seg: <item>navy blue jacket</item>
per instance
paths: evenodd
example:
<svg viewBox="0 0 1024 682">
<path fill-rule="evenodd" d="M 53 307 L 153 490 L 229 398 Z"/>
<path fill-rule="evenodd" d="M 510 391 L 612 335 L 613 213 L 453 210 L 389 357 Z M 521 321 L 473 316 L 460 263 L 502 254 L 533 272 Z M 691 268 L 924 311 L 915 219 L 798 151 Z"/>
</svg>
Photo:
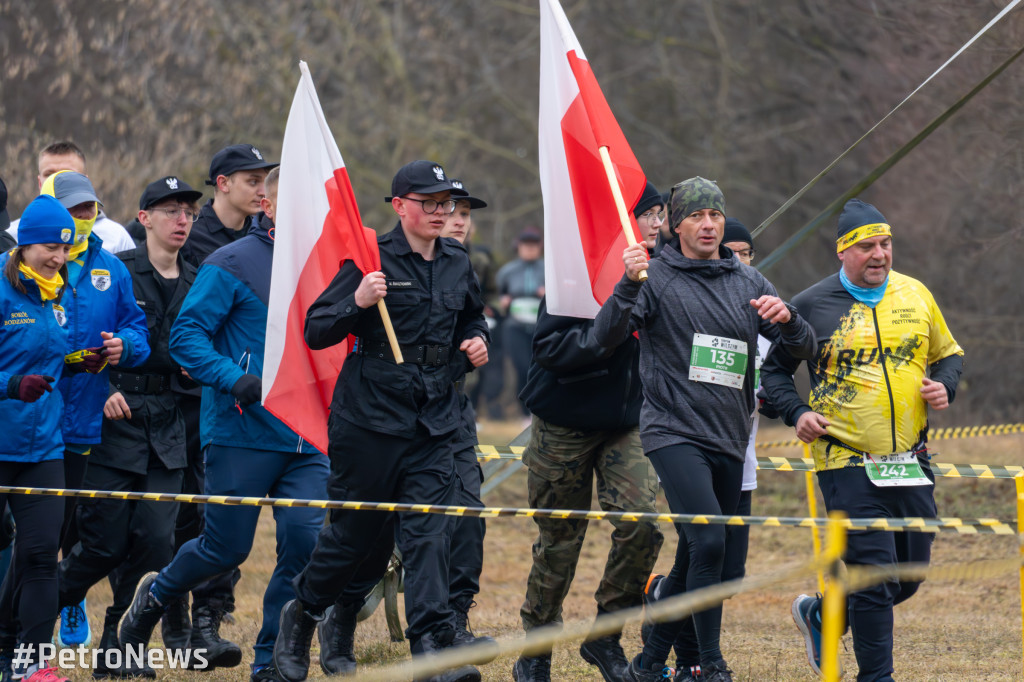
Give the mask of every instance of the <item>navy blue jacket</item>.
<svg viewBox="0 0 1024 682">
<path fill-rule="evenodd" d="M 245 373 L 262 377 L 274 241 L 269 231 L 272 225 L 263 215 L 244 238 L 219 249 L 205 259 L 171 330 L 170 355 L 203 387 L 200 428 L 202 446 L 214 444 L 270 451 L 312 453 L 317 451 L 258 403 L 240 409 L 229 391 Z"/>
</svg>

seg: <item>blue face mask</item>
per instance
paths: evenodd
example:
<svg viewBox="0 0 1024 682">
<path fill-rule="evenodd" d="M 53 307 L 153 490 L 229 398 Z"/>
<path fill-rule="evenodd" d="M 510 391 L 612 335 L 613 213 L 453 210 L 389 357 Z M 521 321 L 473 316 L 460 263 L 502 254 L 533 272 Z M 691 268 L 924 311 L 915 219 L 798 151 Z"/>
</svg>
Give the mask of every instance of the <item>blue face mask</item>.
<svg viewBox="0 0 1024 682">
<path fill-rule="evenodd" d="M 840 281 L 844 287 L 855 299 L 873 309 L 881 301 L 884 296 L 889 279 L 888 274 L 885 280 L 880 286 L 872 288 L 861 287 L 854 284 L 847 277 L 842 267 L 839 272 Z"/>
</svg>

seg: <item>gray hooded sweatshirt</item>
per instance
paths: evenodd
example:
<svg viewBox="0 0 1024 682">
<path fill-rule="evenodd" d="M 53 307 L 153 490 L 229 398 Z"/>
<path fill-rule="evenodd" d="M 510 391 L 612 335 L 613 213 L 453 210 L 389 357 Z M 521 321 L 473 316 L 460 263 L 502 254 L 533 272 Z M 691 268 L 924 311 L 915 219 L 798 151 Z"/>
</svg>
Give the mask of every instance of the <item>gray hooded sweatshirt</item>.
<svg viewBox="0 0 1024 682">
<path fill-rule="evenodd" d="M 646 453 L 671 445 L 690 444 L 703 450 L 743 460 L 748 443 L 755 400 L 757 343 L 758 333 L 800 359 L 812 359 L 817 346 L 814 332 L 804 319 L 794 313 L 787 324 L 773 324 L 760 318 L 750 301 L 764 295 L 778 296 L 772 284 L 754 268 L 742 264 L 727 247 L 720 246 L 720 260 L 693 260 L 681 255 L 678 239 L 673 241 L 651 262 L 646 283 L 633 282 L 624 276 L 595 319 L 594 334 L 600 344 L 615 348 L 633 331 L 639 330 L 641 376 L 644 401 L 640 415 L 641 440 Z M 702 355 L 714 357 L 711 346 L 734 343 L 739 352 L 729 355 L 729 370 L 739 367 L 744 346 L 747 360 L 741 388 L 691 379 L 691 353 L 696 332 L 716 338 L 706 339 Z"/>
</svg>

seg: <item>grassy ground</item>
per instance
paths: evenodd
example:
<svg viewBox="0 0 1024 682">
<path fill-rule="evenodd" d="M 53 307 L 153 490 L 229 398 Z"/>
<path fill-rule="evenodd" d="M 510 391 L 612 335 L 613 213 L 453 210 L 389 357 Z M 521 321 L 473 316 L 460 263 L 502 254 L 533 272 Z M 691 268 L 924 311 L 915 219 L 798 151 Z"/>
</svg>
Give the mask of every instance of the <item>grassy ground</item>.
<svg viewBox="0 0 1024 682">
<path fill-rule="evenodd" d="M 928 581 L 916 596 L 896 610 L 896 678 L 902 680 L 1021 680 L 1021 610 L 1018 574 L 1008 573 L 997 578 Z M 803 643 L 791 621 L 789 607 L 795 593 L 816 591 L 814 579 L 736 597 L 725 604 L 722 650 L 738 680 L 815 680 L 805 658 Z M 488 522 L 482 590 L 470 618 L 477 633 L 514 638 L 522 635 L 519 615 L 536 527 L 529 519 L 495 519 Z M 206 673 L 163 672 L 160 677 L 190 680 L 246 680 L 255 637 L 260 627 L 262 593 L 274 564 L 273 521 L 264 509 L 254 550 L 242 569 L 243 578 L 238 587 L 236 624 L 223 626 L 221 634 L 243 645 L 243 666 Z M 941 479 L 936 492 L 942 516 L 994 517 L 1015 521 L 1014 485 L 1007 480 Z M 797 566 L 811 554 L 810 532 L 804 528 L 753 528 L 747 570 L 750 577 Z M 592 523 L 572 590 L 564 605 L 565 622 L 589 621 L 595 616 L 593 596 L 608 548 L 608 524 Z M 1020 464 L 1021 435 L 935 442 L 936 461 L 995 464 Z M 806 516 L 803 473 L 761 472 L 754 500 L 754 514 Z M 940 535 L 934 544 L 934 565 L 947 565 L 970 560 L 1014 557 L 1019 550 L 1016 537 Z M 359 663 L 368 668 L 408 658 L 407 643 L 390 643 L 382 608 L 359 627 L 356 643 Z M 554 680 L 601 680 L 599 674 L 578 656 L 578 640 L 557 646 L 552 670 Z M 484 500 L 488 505 L 525 506 L 525 475 L 520 471 Z M 481 443 L 506 444 L 519 430 L 512 424 L 484 424 Z M 484 681 L 510 680 L 513 657 L 501 658 L 481 669 Z M 110 597 L 105 585 L 96 587 L 88 600 L 91 622 L 98 625 Z M 637 624 L 628 625 L 622 642 L 629 656 L 641 649 Z M 667 573 L 676 544 L 674 532 L 666 531 L 667 540 L 657 569 Z M 840 657 L 846 670 L 856 670 L 849 634 Z M 760 435 L 763 440 L 791 438 L 791 430 L 769 427 Z M 772 454 L 800 457 L 800 450 L 772 450 Z M 321 677 L 314 645 L 313 679 Z M 76 681 L 90 679 L 83 670 L 71 675 Z"/>
</svg>

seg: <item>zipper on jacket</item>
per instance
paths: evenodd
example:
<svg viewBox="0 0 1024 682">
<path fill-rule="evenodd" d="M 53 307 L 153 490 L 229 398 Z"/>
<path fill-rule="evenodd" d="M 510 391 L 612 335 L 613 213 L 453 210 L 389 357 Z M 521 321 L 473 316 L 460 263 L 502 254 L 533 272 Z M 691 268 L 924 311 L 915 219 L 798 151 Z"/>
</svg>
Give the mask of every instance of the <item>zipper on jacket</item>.
<svg viewBox="0 0 1024 682">
<path fill-rule="evenodd" d="M 883 373 L 886 385 L 890 408 L 890 424 L 892 444 L 891 452 L 897 452 L 897 443 L 895 417 L 894 399 L 890 381 L 886 368 L 884 348 L 883 348 L 876 310 L 872 307 L 872 313 L 878 347 L 879 358 Z"/>
</svg>

